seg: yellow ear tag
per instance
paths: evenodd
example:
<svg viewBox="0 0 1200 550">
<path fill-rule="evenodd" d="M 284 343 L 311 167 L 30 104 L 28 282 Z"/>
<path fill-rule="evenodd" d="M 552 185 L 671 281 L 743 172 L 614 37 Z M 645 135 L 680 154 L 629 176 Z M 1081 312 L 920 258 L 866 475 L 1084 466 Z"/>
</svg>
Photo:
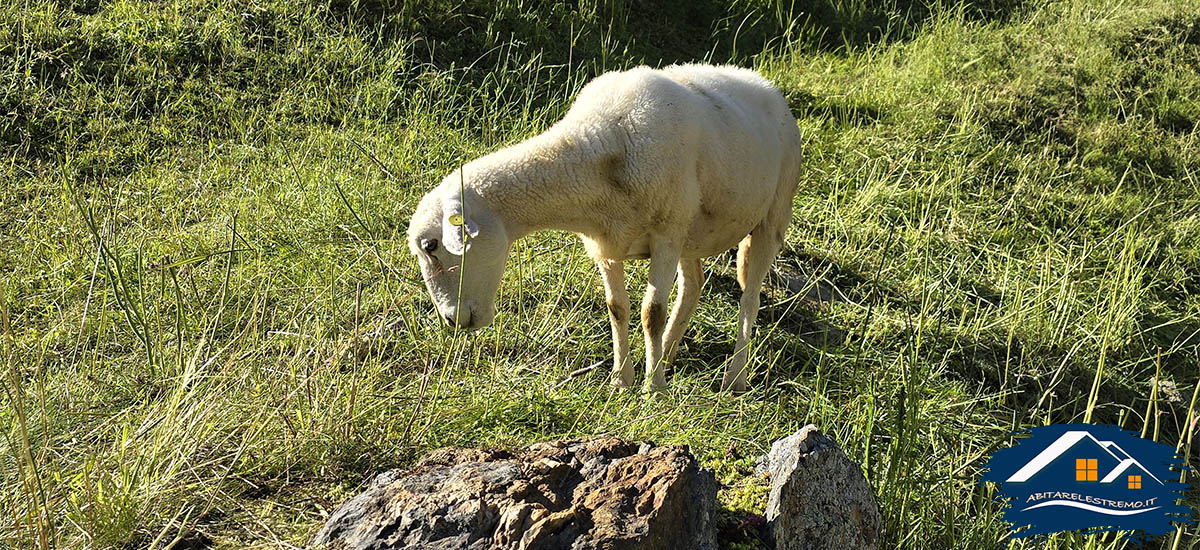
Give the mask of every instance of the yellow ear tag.
<svg viewBox="0 0 1200 550">
<path fill-rule="evenodd" d="M 456 226 L 462 226 L 464 223 L 464 217 L 460 214 L 454 214 L 449 216 L 448 220 L 451 225 Z"/>
</svg>

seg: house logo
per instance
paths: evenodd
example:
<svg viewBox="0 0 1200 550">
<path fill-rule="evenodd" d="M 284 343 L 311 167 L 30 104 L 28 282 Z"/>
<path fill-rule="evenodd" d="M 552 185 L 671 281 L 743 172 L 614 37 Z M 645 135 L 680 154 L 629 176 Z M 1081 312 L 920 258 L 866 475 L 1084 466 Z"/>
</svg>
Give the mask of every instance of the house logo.
<svg viewBox="0 0 1200 550">
<path fill-rule="evenodd" d="M 1194 523 L 1193 509 L 1177 503 L 1188 485 L 1179 481 L 1181 471 L 1185 466 L 1173 447 L 1144 439 L 1119 428 L 1086 424 L 1068 424 L 1033 428 L 1014 447 L 998 450 L 990 456 L 982 481 L 1000 484 L 998 499 L 1008 501 L 1003 518 L 1012 525 L 1012 536 L 1017 538 L 1066 531 L 1082 530 L 1089 533 L 1120 530 L 1139 540 L 1175 531 L 1172 522 Z"/>
</svg>

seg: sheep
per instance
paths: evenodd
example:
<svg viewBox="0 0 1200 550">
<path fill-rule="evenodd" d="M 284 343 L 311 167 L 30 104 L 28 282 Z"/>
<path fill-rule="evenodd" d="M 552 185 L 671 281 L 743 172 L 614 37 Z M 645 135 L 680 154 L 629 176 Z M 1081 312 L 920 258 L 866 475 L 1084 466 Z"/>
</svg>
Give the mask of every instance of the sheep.
<svg viewBox="0 0 1200 550">
<path fill-rule="evenodd" d="M 646 348 L 645 391 L 665 389 L 664 364 L 670 363 L 696 306 L 703 283 L 702 260 L 737 246 L 737 278 L 742 290 L 735 347 L 720 388 L 744 393 L 751 334 L 759 307 L 761 285 L 785 238 L 801 167 L 800 136 L 796 122 L 779 90 L 757 72 L 739 67 L 689 64 L 656 69 L 645 67 L 604 74 L 592 80 L 580 92 L 565 116 L 544 133 L 462 165 L 422 198 L 409 223 L 408 246 L 417 259 L 430 296 L 448 326 L 471 329 L 487 326 L 495 317 L 495 299 L 510 248 L 515 241 L 538 230 L 565 230 L 579 234 L 603 281 L 614 349 L 612 385 L 632 387 L 635 375 L 629 358 L 630 305 L 622 269 L 625 259 L 649 259 L 648 285 L 640 308 Z M 674 278 L 680 286 L 669 319 L 665 311 Z"/>
</svg>

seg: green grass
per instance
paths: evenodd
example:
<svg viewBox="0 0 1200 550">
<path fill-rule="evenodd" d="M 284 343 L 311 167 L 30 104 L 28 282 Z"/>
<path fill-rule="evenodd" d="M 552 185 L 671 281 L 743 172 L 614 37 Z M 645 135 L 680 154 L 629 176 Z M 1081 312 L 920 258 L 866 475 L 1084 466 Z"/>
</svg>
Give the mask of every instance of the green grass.
<svg viewBox="0 0 1200 550">
<path fill-rule="evenodd" d="M 1010 542 L 991 488 L 976 484 L 986 453 L 1011 443 L 1011 431 L 1052 422 L 1112 422 L 1178 447 L 1198 467 L 1195 421 L 1200 356 L 1200 8 L 1186 0 L 934 3 L 703 1 L 691 12 L 664 2 L 580 2 L 578 10 L 532 2 L 213 0 L 51 2 L 18 0 L 0 8 L 0 319 L 4 389 L 0 413 L 0 547 L 140 548 L 173 542 L 227 548 L 302 546 L 327 513 L 383 468 L 403 467 L 431 449 L 451 445 L 513 445 L 600 433 L 688 445 L 722 479 L 723 539 L 731 547 L 754 547 L 738 519 L 765 506 L 765 483 L 752 475 L 753 458 L 805 423 L 817 423 L 862 464 L 883 508 L 886 548 L 1124 548 L 1115 536 L 1060 535 L 1043 542 Z M 459 163 L 536 133 L 558 119 L 582 84 L 606 69 L 695 59 L 754 65 L 778 83 L 794 107 L 806 145 L 806 168 L 780 267 L 805 275 L 813 293 L 767 286 L 749 395 L 735 398 L 712 391 L 732 347 L 738 295 L 730 256 L 710 260 L 706 288 L 667 393 L 651 397 L 609 388 L 604 368 L 561 384 L 567 372 L 610 358 L 609 330 L 599 278 L 573 235 L 543 233 L 516 245 L 493 327 L 465 336 L 439 326 L 402 236 L 416 200 Z M 1189 526 L 1150 547 L 1198 548 L 1198 530 Z M 645 281 L 635 265 L 631 289 Z M 803 296 L 833 293 L 832 303 Z"/>
</svg>

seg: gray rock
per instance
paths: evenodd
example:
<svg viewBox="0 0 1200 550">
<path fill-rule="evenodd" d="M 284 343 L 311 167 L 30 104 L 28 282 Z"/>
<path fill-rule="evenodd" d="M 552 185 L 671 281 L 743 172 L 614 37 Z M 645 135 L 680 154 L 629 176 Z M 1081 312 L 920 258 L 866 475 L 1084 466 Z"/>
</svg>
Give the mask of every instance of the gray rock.
<svg viewBox="0 0 1200 550">
<path fill-rule="evenodd" d="M 472 549 L 495 548 L 519 550 L 680 549 L 715 550 L 715 505 L 717 485 L 712 471 L 702 468 L 684 446 L 640 446 L 610 437 L 539 443 L 514 452 L 471 449 L 443 449 L 433 452 L 408 471 L 394 470 L 376 476 L 366 491 L 341 505 L 312 540 L 312 547 L 361 550 L 412 549 Z"/>
<path fill-rule="evenodd" d="M 858 464 L 848 458 L 834 440 L 823 434 L 814 425 L 808 425 L 796 433 L 774 443 L 768 456 L 759 459 L 756 471 L 769 473 L 772 486 L 765 515 L 776 543 L 777 550 L 864 549 L 878 549 L 881 532 L 881 515 L 873 493 Z"/>
</svg>

